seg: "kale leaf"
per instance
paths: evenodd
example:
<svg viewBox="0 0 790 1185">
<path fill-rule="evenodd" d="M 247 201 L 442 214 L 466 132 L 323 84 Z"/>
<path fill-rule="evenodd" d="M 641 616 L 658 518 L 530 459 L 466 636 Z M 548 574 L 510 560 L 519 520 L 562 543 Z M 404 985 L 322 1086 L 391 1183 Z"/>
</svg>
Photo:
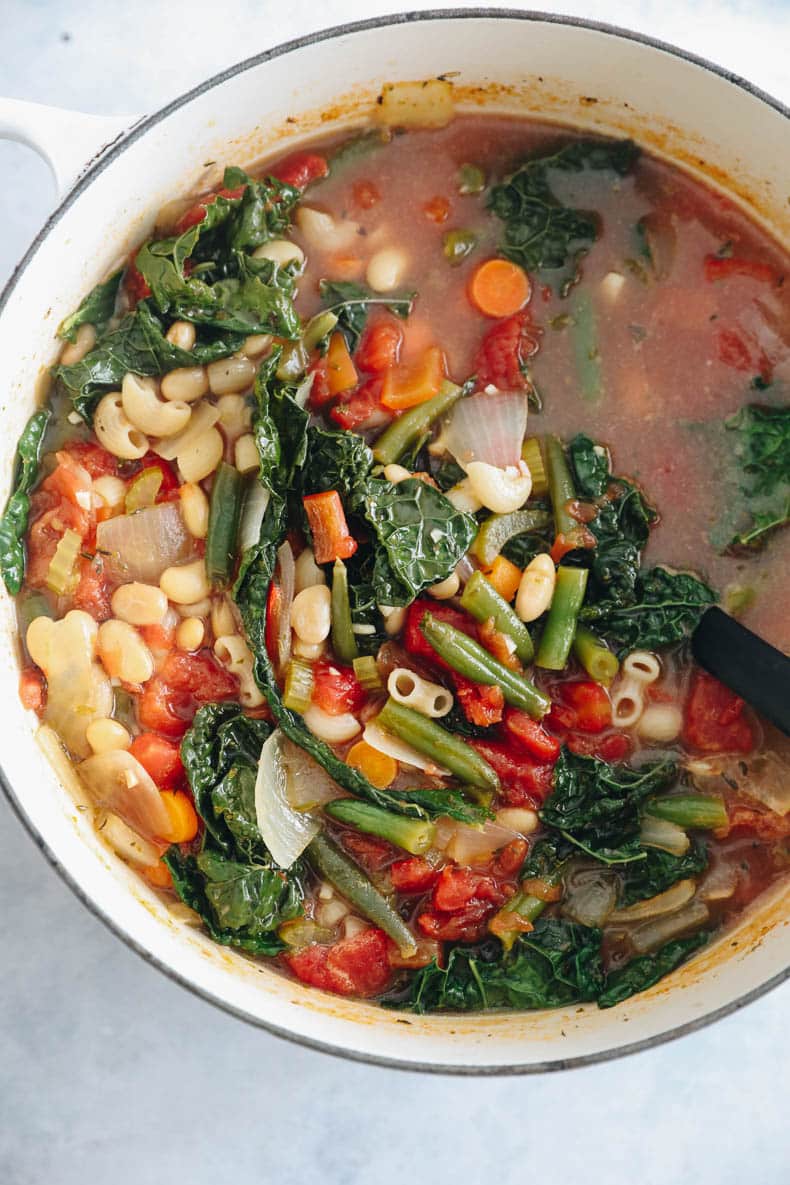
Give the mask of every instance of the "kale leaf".
<svg viewBox="0 0 790 1185">
<path fill-rule="evenodd" d="M 559 1007 L 596 999 L 605 985 L 600 950 L 600 931 L 565 921 L 540 918 L 531 933 L 519 935 L 510 951 L 505 953 L 499 944 L 489 943 L 477 948 L 457 946 L 451 950 L 444 969 L 434 961 L 411 976 L 406 995 L 387 997 L 383 1002 L 397 1008 L 423 1013 L 438 1011 L 477 1011 L 499 1008 L 526 1009 Z"/>
<path fill-rule="evenodd" d="M 119 269 L 105 281 L 96 285 L 84 299 L 76 311 L 62 321 L 57 331 L 58 337 L 73 342 L 76 337 L 77 329 L 84 323 L 92 324 L 96 330 L 97 335 L 101 335 L 114 315 L 118 292 L 124 269 Z"/>
<path fill-rule="evenodd" d="M 764 544 L 771 533 L 790 522 L 790 406 L 761 406 L 750 403 L 725 421 L 726 432 L 735 434 L 726 441 L 731 445 L 738 471 L 738 492 L 733 511 L 727 514 L 733 520 L 732 533 L 726 545 L 730 548 L 758 548 Z"/>
<path fill-rule="evenodd" d="M 382 305 L 403 319 L 410 315 L 413 305 L 415 293 L 408 293 L 385 297 L 376 296 L 364 286 L 353 282 L 322 280 L 320 284 L 320 293 L 326 309 L 336 314 L 339 326 L 344 333 L 349 351 L 353 353 L 356 349 L 363 331 L 372 306 Z"/>
<path fill-rule="evenodd" d="M 608 974 L 605 988 L 598 997 L 598 1006 L 603 1009 L 611 1007 L 653 986 L 666 975 L 673 971 L 693 953 L 709 940 L 709 932 L 701 931 L 687 937 L 671 941 L 652 954 L 640 956 L 633 959 L 623 967 Z"/>
<path fill-rule="evenodd" d="M 10 594 L 15 595 L 20 591 L 24 578 L 26 562 L 25 557 L 24 538 L 27 527 L 30 509 L 29 495 L 38 477 L 39 459 L 43 437 L 51 415 L 51 409 L 45 408 L 33 414 L 22 433 L 17 446 L 17 467 L 13 488 L 0 522 L 0 572 Z"/>
<path fill-rule="evenodd" d="M 579 618 L 617 644 L 619 657 L 638 646 L 653 649 L 681 641 L 695 628 L 705 610 L 717 600 L 715 593 L 704 582 L 687 573 L 674 573 L 659 566 L 639 574 L 635 582 L 632 599 L 626 602 L 614 592 L 593 604 L 585 604 Z"/>
<path fill-rule="evenodd" d="M 612 765 L 596 757 L 577 755 L 564 747 L 555 767 L 554 788 L 539 813 L 543 823 L 561 832 L 565 839 L 604 863 L 621 863 L 646 859 L 646 853 L 639 843 L 641 808 L 646 798 L 672 784 L 677 776 L 677 766 L 668 760 L 645 764 L 636 769 L 623 765 Z"/>
<path fill-rule="evenodd" d="M 255 814 L 254 791 L 259 754 L 272 727 L 266 722 L 244 716 L 236 703 L 207 704 L 200 708 L 182 742 L 181 755 L 197 809 L 205 825 L 200 852 L 188 855 L 177 845 L 170 846 L 165 858 L 180 897 L 200 914 L 214 940 L 255 953 L 274 954 L 283 948 L 276 927 L 300 913 L 303 894 L 300 863 L 285 873 L 274 864 L 260 834 Z"/>
<path fill-rule="evenodd" d="M 630 141 L 581 140 L 568 143 L 553 154 L 531 156 L 509 177 L 490 191 L 488 206 L 505 225 L 500 248 L 503 254 L 532 273 L 573 269 L 579 257 L 587 251 L 599 235 L 599 220 L 594 214 L 561 204 L 551 186 L 552 177 L 562 173 L 580 173 L 588 170 L 613 173 L 615 177 L 625 176 L 634 166 L 640 150 Z M 560 281 L 562 287 L 569 278 L 566 273 Z"/>
<path fill-rule="evenodd" d="M 625 906 L 660 894 L 679 880 L 698 875 L 707 867 L 708 861 L 707 847 L 701 839 L 695 839 L 683 855 L 677 856 L 657 848 L 645 847 L 645 859 L 624 865 L 622 869 L 622 889 L 619 904 Z"/>
<path fill-rule="evenodd" d="M 589 498 L 599 497 L 605 493 L 609 482 L 610 468 L 607 450 L 603 446 L 595 444 L 586 434 L 579 433 L 571 440 L 568 446 L 569 461 L 575 480 L 575 488 L 580 495 Z"/>
</svg>

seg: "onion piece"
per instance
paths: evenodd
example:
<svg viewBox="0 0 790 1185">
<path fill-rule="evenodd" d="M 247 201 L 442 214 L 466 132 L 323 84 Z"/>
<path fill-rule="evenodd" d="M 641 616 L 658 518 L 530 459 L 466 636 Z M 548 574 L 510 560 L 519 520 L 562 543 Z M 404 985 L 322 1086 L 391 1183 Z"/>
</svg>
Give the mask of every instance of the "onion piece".
<svg viewBox="0 0 790 1185">
<path fill-rule="evenodd" d="M 77 766 L 77 772 L 93 803 L 117 815 L 135 832 L 148 839 L 166 839 L 171 831 L 170 817 L 155 783 L 140 762 L 127 750 L 114 750 L 87 758 Z"/>
<path fill-rule="evenodd" d="M 443 849 L 448 857 L 460 865 L 486 865 L 494 853 L 513 840 L 520 838 L 517 832 L 488 820 L 480 830 L 460 823 L 453 823 L 441 837 Z"/>
<path fill-rule="evenodd" d="M 290 543 L 286 541 L 277 550 L 277 560 L 278 582 L 281 596 L 278 611 L 279 615 L 277 641 L 278 661 L 280 669 L 284 668 L 290 656 L 291 648 L 291 607 L 294 599 L 295 583 L 295 561 Z"/>
<path fill-rule="evenodd" d="M 363 734 L 363 738 L 371 747 L 403 764 L 422 770 L 438 777 L 450 777 L 450 771 L 440 766 L 405 742 L 397 738 L 372 721 L 366 725 Z"/>
<path fill-rule="evenodd" d="M 527 398 L 523 392 L 497 392 L 489 394 L 482 393 L 459 400 L 455 405 L 444 429 L 443 436 L 446 447 L 465 472 L 470 462 L 481 462 L 503 469 L 518 465 L 527 424 Z"/>
<path fill-rule="evenodd" d="M 103 819 L 98 822 L 96 830 L 113 849 L 118 856 L 131 863 L 144 867 L 154 867 L 159 864 L 160 854 L 159 850 L 126 824 L 117 814 L 106 813 Z"/>
<path fill-rule="evenodd" d="M 699 886 L 698 895 L 704 902 L 725 900 L 733 896 L 738 885 L 738 871 L 732 864 L 723 859 L 716 863 L 708 870 Z"/>
<path fill-rule="evenodd" d="M 319 823 L 308 814 L 295 810 L 289 800 L 289 788 L 288 765 L 284 753 L 284 735 L 277 729 L 263 745 L 259 761 L 254 796 L 256 819 L 261 835 L 275 862 L 280 867 L 286 869 L 291 867 L 320 829 Z"/>
<path fill-rule="evenodd" d="M 296 810 L 302 813 L 344 796 L 344 792 L 325 770 L 311 757 L 297 745 L 288 740 L 284 740 L 281 746 L 281 752 L 287 773 L 287 795 L 289 804 Z"/>
<path fill-rule="evenodd" d="M 684 907 L 694 895 L 696 886 L 694 879 L 686 878 L 677 882 L 668 889 L 654 897 L 636 902 L 629 906 L 615 910 L 608 919 L 613 923 L 628 923 L 640 921 L 674 912 Z"/>
<path fill-rule="evenodd" d="M 683 856 L 691 844 L 687 833 L 677 824 L 656 817 L 646 813 L 642 819 L 640 835 L 640 843 L 645 846 L 656 848 L 666 851 L 676 856 Z"/>
<path fill-rule="evenodd" d="M 247 493 L 242 514 L 239 536 L 239 544 L 241 553 L 258 544 L 263 521 L 271 496 L 270 491 L 256 479 L 251 485 Z"/>
<path fill-rule="evenodd" d="M 117 516 L 99 523 L 96 532 L 96 550 L 107 556 L 109 565 L 115 574 L 124 581 L 158 582 L 161 573 L 168 567 L 185 562 L 193 556 L 193 540 L 184 523 L 178 502 L 166 502 L 126 515 Z"/>
<path fill-rule="evenodd" d="M 782 817 L 790 813 L 790 764 L 771 750 L 751 757 L 722 756 L 696 760 L 688 763 L 687 767 L 696 786 L 706 792 L 723 792 L 734 787 Z"/>
<path fill-rule="evenodd" d="M 637 954 L 649 953 L 658 949 L 669 941 L 689 931 L 698 929 L 709 919 L 709 910 L 702 901 L 695 899 L 684 909 L 644 923 L 632 931 L 630 935 L 631 945 Z"/>
<path fill-rule="evenodd" d="M 574 870 L 565 881 L 561 909 L 563 915 L 580 924 L 590 927 L 600 927 L 608 920 L 616 903 L 617 891 L 615 882 L 613 877 L 598 869 L 583 868 Z"/>
</svg>

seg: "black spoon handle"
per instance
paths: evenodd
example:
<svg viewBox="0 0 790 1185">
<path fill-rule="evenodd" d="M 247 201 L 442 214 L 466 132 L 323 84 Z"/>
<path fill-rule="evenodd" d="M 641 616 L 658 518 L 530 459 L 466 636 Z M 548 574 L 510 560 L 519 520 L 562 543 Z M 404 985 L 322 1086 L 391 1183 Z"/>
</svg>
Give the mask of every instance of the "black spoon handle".
<svg viewBox="0 0 790 1185">
<path fill-rule="evenodd" d="M 699 664 L 734 691 L 784 733 L 790 736 L 790 659 L 720 609 L 713 607 L 706 612 L 691 637 L 692 653 Z"/>
</svg>

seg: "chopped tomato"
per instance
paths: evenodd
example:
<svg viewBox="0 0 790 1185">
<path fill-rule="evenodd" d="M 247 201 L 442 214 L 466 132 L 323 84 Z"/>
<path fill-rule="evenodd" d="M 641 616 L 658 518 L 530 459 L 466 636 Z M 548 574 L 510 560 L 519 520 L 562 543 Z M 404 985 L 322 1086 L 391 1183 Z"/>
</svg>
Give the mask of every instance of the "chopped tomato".
<svg viewBox="0 0 790 1185">
<path fill-rule="evenodd" d="M 354 183 L 352 190 L 353 203 L 357 206 L 363 209 L 369 209 L 376 205 L 381 199 L 381 194 L 377 186 L 371 180 L 360 180 Z"/>
<path fill-rule="evenodd" d="M 417 856 L 396 861 L 392 864 L 389 871 L 393 887 L 396 891 L 409 895 L 415 895 L 426 892 L 434 886 L 439 874 L 437 870 L 423 858 Z"/>
<path fill-rule="evenodd" d="M 704 260 L 704 274 L 706 280 L 711 281 L 727 279 L 734 276 L 747 278 L 762 282 L 776 283 L 777 278 L 773 270 L 768 264 L 750 260 L 735 256 L 727 258 L 714 255 L 707 255 Z"/>
<path fill-rule="evenodd" d="M 759 374 L 768 381 L 772 371 L 772 363 L 753 335 L 742 329 L 719 328 L 716 335 L 717 354 L 720 361 L 726 365 L 741 372 Z"/>
<path fill-rule="evenodd" d="M 46 685 L 44 677 L 40 671 L 31 667 L 22 672 L 19 682 L 19 697 L 23 707 L 41 713 L 46 703 Z"/>
<path fill-rule="evenodd" d="M 138 627 L 145 643 L 153 652 L 163 655 L 174 648 L 175 642 L 175 627 L 158 624 L 151 624 Z"/>
<path fill-rule="evenodd" d="M 340 995 L 372 996 L 382 992 L 389 982 L 391 971 L 388 957 L 389 941 L 382 930 L 371 927 L 355 935 L 343 939 L 331 946 L 312 944 L 304 949 L 283 955 L 283 961 L 301 982 Z"/>
<path fill-rule="evenodd" d="M 313 376 L 309 396 L 309 405 L 312 411 L 320 411 L 334 400 L 335 394 L 329 385 L 327 361 L 325 357 L 320 357 L 308 368 L 308 373 Z"/>
<path fill-rule="evenodd" d="M 161 676 L 155 675 L 145 684 L 137 702 L 137 710 L 138 722 L 144 729 L 158 732 L 173 737 L 180 737 L 186 732 L 191 720 L 191 710 L 190 697 L 182 693 L 176 693 Z"/>
<path fill-rule="evenodd" d="M 97 554 L 92 558 L 82 556 L 79 560 L 79 582 L 74 594 L 73 607 L 87 612 L 98 622 L 107 621 L 112 615 L 109 590 L 105 573 L 103 557 Z"/>
<path fill-rule="evenodd" d="M 353 392 L 332 408 L 329 413 L 330 419 L 344 430 L 354 431 L 372 428 L 383 425 L 393 418 L 393 413 L 382 406 L 381 399 L 383 380 L 377 376 L 362 384 Z"/>
<path fill-rule="evenodd" d="M 471 738 L 468 743 L 492 766 L 500 779 L 502 796 L 509 806 L 534 806 L 543 802 L 553 788 L 553 764 L 538 761 L 526 754 L 520 746 L 508 741 L 493 741 Z"/>
<path fill-rule="evenodd" d="M 64 451 L 68 452 L 78 464 L 85 468 L 93 479 L 106 475 L 116 476 L 118 467 L 118 460 L 104 448 L 94 442 L 87 442 L 73 441 L 64 446 Z"/>
<path fill-rule="evenodd" d="M 504 845 L 497 853 L 492 868 L 495 875 L 502 877 L 512 877 L 519 871 L 525 860 L 528 850 L 528 845 L 525 839 L 517 838 Z"/>
<path fill-rule="evenodd" d="M 783 816 L 763 808 L 740 802 L 728 805 L 728 814 L 729 820 L 726 835 L 735 832 L 744 832 L 753 834 L 762 841 L 768 843 L 787 838 L 790 834 L 790 814 Z"/>
<path fill-rule="evenodd" d="M 151 296 L 151 289 L 136 265 L 136 258 L 139 248 L 135 248 L 129 255 L 124 280 L 124 285 L 130 305 L 134 307 L 138 302 Z M 203 216 L 202 212 L 200 216 L 196 221 L 200 221 Z"/>
<path fill-rule="evenodd" d="M 420 914 L 417 919 L 417 924 L 425 935 L 437 941 L 460 942 L 470 943 L 480 940 L 486 934 L 488 919 L 496 908 L 486 902 L 477 902 L 470 905 L 464 910 L 458 913 L 447 913 L 440 911 L 431 911 Z"/>
<path fill-rule="evenodd" d="M 29 587 L 43 587 L 46 582 L 49 566 L 58 543 L 67 529 L 75 530 L 84 540 L 90 533 L 92 521 L 91 514 L 67 500 L 42 489 L 31 497 L 31 514 L 32 524 L 28 532 L 26 578 Z M 44 508 L 42 513 L 37 513 L 40 507 Z"/>
<path fill-rule="evenodd" d="M 43 489 L 66 500 L 83 511 L 88 515 L 92 515 L 92 479 L 90 473 L 69 451 L 61 450 L 56 453 L 57 466 L 41 485 Z"/>
<path fill-rule="evenodd" d="M 247 185 L 243 185 L 233 189 L 220 188 L 216 193 L 208 195 L 182 214 L 174 229 L 176 234 L 180 234 L 203 221 L 206 214 L 206 208 L 221 197 L 230 200 L 236 200 L 242 197 Z"/>
<path fill-rule="evenodd" d="M 550 552 L 551 557 L 555 564 L 559 564 L 566 554 L 581 548 L 590 550 L 596 547 L 597 541 L 593 533 L 583 526 L 570 530 L 567 534 L 561 533 L 557 534 Z"/>
<path fill-rule="evenodd" d="M 320 660 L 313 665 L 313 681 L 312 702 L 322 710 L 331 715 L 341 715 L 348 712 L 353 713 L 359 711 L 365 703 L 366 693 L 356 677 L 352 668 L 324 660 Z"/>
<path fill-rule="evenodd" d="M 397 364 L 404 338 L 403 326 L 392 316 L 382 316 L 369 324 L 364 331 L 354 356 L 355 363 L 360 370 L 376 374 L 384 372 Z"/>
<path fill-rule="evenodd" d="M 449 217 L 451 208 L 449 200 L 445 197 L 437 195 L 424 204 L 422 208 L 425 215 L 429 220 L 437 224 L 443 224 Z"/>
<path fill-rule="evenodd" d="M 418 924 L 421 930 L 430 937 L 447 940 L 473 941 L 483 935 L 487 919 L 505 899 L 505 895 L 492 877 L 456 866 L 446 866 L 440 873 L 433 891 L 431 901 L 432 910 L 418 916 Z"/>
<path fill-rule="evenodd" d="M 479 641 L 500 664 L 518 673 L 523 673 L 523 666 L 509 643 L 508 637 L 496 628 L 493 617 L 479 624 L 478 630 Z"/>
<path fill-rule="evenodd" d="M 318 154 L 307 152 L 298 152 L 291 155 L 270 170 L 270 174 L 282 182 L 299 189 L 304 189 L 313 182 L 327 176 L 329 172 L 329 168 L 326 158 Z"/>
<path fill-rule="evenodd" d="M 172 788 L 182 781 L 184 773 L 179 745 L 153 733 L 145 732 L 135 737 L 130 748 L 131 754 L 138 760 L 160 789 Z"/>
<path fill-rule="evenodd" d="M 238 680 L 218 664 L 211 651 L 204 650 L 193 654 L 177 651 L 169 653 L 159 673 L 145 684 L 137 701 L 138 721 L 144 730 L 162 733 L 171 737 L 181 736 L 189 725 L 199 704 L 238 697 Z"/>
<path fill-rule="evenodd" d="M 524 310 L 498 322 L 485 334 L 475 358 L 474 369 L 477 375 L 477 388 L 481 389 L 490 384 L 501 390 L 525 390 L 528 384 L 524 372 L 524 368 L 529 358 L 535 354 L 539 347 L 539 330 L 531 324 L 529 311 Z"/>
<path fill-rule="evenodd" d="M 498 723 L 502 720 L 505 702 L 503 692 L 499 686 L 478 684 L 455 672 L 451 672 L 451 677 L 455 687 L 457 699 L 467 719 L 473 724 L 480 727 L 487 727 Z"/>
<path fill-rule="evenodd" d="M 586 733 L 599 733 L 611 726 L 612 722 L 610 698 L 605 688 L 596 682 L 589 680 L 565 682 L 555 686 L 553 690 L 567 711 L 554 716 L 554 707 L 549 715 L 548 723 Z"/>
<path fill-rule="evenodd" d="M 508 708 L 505 717 L 504 723 L 506 731 L 534 757 L 542 761 L 552 763 L 556 761 L 559 756 L 561 746 L 559 741 L 545 730 L 542 725 L 531 718 L 526 712 L 513 708 Z"/>
<path fill-rule="evenodd" d="M 324 492 L 305 496 L 302 499 L 312 537 L 313 546 L 316 562 L 320 564 L 340 559 L 347 559 L 355 553 L 358 545 L 349 532 L 344 509 L 339 494 L 336 490 L 329 490 Z"/>
<path fill-rule="evenodd" d="M 349 851 L 368 873 L 373 873 L 381 871 L 393 860 L 396 850 L 388 841 L 349 829 L 342 832 L 341 841 L 344 847 Z"/>
<path fill-rule="evenodd" d="M 751 724 L 744 714 L 745 702 L 728 688 L 705 671 L 696 669 L 692 677 L 690 692 L 685 708 L 683 739 L 691 746 L 704 752 L 728 752 L 749 753 L 755 746 L 755 737 Z"/>
<path fill-rule="evenodd" d="M 570 750 L 578 755 L 589 756 L 594 756 L 608 762 L 616 762 L 624 760 L 630 753 L 632 746 L 631 741 L 626 734 L 619 732 L 611 732 L 604 736 L 592 736 L 588 734 L 571 733 L 566 734 L 565 743 Z"/>
</svg>

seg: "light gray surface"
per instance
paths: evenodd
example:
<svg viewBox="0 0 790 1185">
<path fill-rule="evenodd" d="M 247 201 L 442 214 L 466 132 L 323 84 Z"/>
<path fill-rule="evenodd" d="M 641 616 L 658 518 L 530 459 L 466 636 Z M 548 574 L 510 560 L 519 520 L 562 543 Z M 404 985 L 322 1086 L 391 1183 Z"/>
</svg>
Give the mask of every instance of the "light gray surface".
<svg viewBox="0 0 790 1185">
<path fill-rule="evenodd" d="M 630 1059 L 567 1074 L 499 1081 L 432 1078 L 346 1063 L 293 1046 L 243 1025 L 182 991 L 131 953 L 76 902 L 0 799 L 0 1185 L 132 1185 L 169 1180 L 198 1185 L 261 1182 L 289 1185 L 393 1185 L 405 1181 L 517 1182 L 682 1185 L 784 1185 L 790 1178 L 787 1120 L 790 985 L 704 1032 Z M 395 8 L 395 2 L 291 2 L 285 15 L 269 0 L 164 5 L 153 1 L 119 4 L 0 1 L 0 89 L 8 94 L 103 113 L 149 110 L 228 63 L 311 28 Z M 788 99 L 790 80 L 786 54 L 789 11 L 779 5 L 643 4 L 618 3 L 561 7 L 641 29 L 711 56 Z M 51 204 L 52 193 L 45 167 L 20 146 L 0 145 L 0 279 L 5 279 Z"/>
</svg>

